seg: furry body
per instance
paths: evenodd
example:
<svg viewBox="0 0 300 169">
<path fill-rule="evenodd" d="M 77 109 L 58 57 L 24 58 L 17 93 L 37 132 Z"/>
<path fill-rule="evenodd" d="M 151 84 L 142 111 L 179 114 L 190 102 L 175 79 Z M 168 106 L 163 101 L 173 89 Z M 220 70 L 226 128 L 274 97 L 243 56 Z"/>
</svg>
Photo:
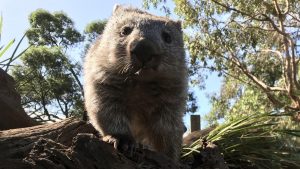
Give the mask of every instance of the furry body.
<svg viewBox="0 0 300 169">
<path fill-rule="evenodd" d="M 155 16 L 137 9 L 118 6 L 109 20 L 102 35 L 90 49 L 85 59 L 84 70 L 84 76 L 85 84 L 84 88 L 85 96 L 85 104 L 89 118 L 94 127 L 104 136 L 110 136 L 119 142 L 119 144 L 128 144 L 136 142 L 150 146 L 153 150 L 165 153 L 174 159 L 178 159 L 180 152 L 182 142 L 183 126 L 182 118 L 185 108 L 187 93 L 187 73 L 181 28 L 180 23 L 168 19 L 168 18 Z"/>
</svg>

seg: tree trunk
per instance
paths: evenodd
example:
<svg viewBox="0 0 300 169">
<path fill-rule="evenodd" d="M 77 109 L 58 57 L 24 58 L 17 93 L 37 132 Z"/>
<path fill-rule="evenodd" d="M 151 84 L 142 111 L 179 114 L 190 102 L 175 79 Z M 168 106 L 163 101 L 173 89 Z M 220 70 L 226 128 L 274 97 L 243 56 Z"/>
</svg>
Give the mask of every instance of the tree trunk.
<svg viewBox="0 0 300 169">
<path fill-rule="evenodd" d="M 21 98 L 19 94 L 15 89 L 15 83 L 14 79 L 3 70 L 0 67 L 0 121 L 0 130 L 4 130 L 23 127 L 27 127 L 32 126 L 38 124 L 32 120 L 25 112 L 21 105 Z"/>
</svg>

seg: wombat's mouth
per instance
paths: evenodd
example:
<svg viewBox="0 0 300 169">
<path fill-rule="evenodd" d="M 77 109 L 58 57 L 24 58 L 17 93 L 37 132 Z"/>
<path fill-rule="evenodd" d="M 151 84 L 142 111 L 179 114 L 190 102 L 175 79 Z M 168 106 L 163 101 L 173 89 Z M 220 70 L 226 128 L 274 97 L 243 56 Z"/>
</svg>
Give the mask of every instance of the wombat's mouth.
<svg viewBox="0 0 300 169">
<path fill-rule="evenodd" d="M 135 76 L 140 76 L 153 73 L 156 71 L 156 68 L 152 67 L 148 67 L 144 66 L 142 67 L 137 69 L 134 73 Z"/>
<path fill-rule="evenodd" d="M 135 75 L 139 75 L 141 73 L 142 69 L 137 70 L 134 74 Z"/>
</svg>

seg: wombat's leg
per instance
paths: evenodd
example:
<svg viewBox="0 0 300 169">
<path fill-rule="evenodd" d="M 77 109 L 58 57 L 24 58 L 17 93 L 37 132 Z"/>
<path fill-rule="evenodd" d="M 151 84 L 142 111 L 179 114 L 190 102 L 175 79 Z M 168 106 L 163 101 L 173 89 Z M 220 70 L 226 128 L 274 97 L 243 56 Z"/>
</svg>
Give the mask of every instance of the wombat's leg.
<svg viewBox="0 0 300 169">
<path fill-rule="evenodd" d="M 134 140 L 131 133 L 129 126 L 129 121 L 127 116 L 126 115 L 126 111 L 123 107 L 123 104 L 119 103 L 108 102 L 108 104 L 102 104 L 101 109 L 97 114 L 96 117 L 98 124 L 101 129 L 103 136 L 103 140 L 109 142 L 109 143 L 113 143 L 115 148 L 121 150 L 126 150 L 131 147 L 134 143 Z"/>
<path fill-rule="evenodd" d="M 125 149 L 125 150 L 133 144 L 134 144 L 134 140 L 131 133 L 129 126 L 129 120 L 126 111 L 125 107 L 120 98 L 115 96 L 106 94 L 107 89 L 102 92 L 101 88 L 93 91 L 93 88 L 89 88 L 89 90 L 86 90 L 86 96 L 89 96 L 89 99 L 86 99 L 86 108 L 91 122 L 96 129 L 101 132 L 102 136 L 103 136 L 103 140 L 114 145 L 114 147 L 120 150 Z"/>
<path fill-rule="evenodd" d="M 100 126 L 99 127 L 103 136 L 103 140 L 109 143 L 112 143 L 116 149 L 121 150 L 126 150 L 131 147 L 134 143 L 134 140 L 132 136 L 131 132 L 129 128 L 129 121 L 126 115 L 125 109 L 123 109 L 121 104 L 119 103 L 113 103 L 109 104 L 102 104 L 101 106 L 102 108 L 96 113 L 95 117 L 97 122 L 96 121 L 96 126 Z"/>
<path fill-rule="evenodd" d="M 149 138 L 153 146 L 156 151 L 162 152 L 173 159 L 174 160 L 178 162 L 181 151 L 182 144 L 183 126 L 183 122 L 179 119 L 174 120 L 165 118 L 167 119 L 161 120 L 159 120 L 155 123 L 151 129 L 152 131 Z"/>
</svg>

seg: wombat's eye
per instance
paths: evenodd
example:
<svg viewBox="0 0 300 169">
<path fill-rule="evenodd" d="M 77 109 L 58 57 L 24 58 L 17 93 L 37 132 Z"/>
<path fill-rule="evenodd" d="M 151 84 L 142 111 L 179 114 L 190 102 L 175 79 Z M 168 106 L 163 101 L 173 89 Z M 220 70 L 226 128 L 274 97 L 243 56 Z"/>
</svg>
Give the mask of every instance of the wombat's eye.
<svg viewBox="0 0 300 169">
<path fill-rule="evenodd" d="M 167 32 L 163 31 L 161 37 L 162 35 L 162 39 L 167 43 L 171 43 L 172 41 L 171 35 Z"/>
<path fill-rule="evenodd" d="M 128 26 L 126 26 L 122 28 L 121 33 L 122 36 L 126 36 L 130 34 L 132 32 L 133 28 Z"/>
</svg>

